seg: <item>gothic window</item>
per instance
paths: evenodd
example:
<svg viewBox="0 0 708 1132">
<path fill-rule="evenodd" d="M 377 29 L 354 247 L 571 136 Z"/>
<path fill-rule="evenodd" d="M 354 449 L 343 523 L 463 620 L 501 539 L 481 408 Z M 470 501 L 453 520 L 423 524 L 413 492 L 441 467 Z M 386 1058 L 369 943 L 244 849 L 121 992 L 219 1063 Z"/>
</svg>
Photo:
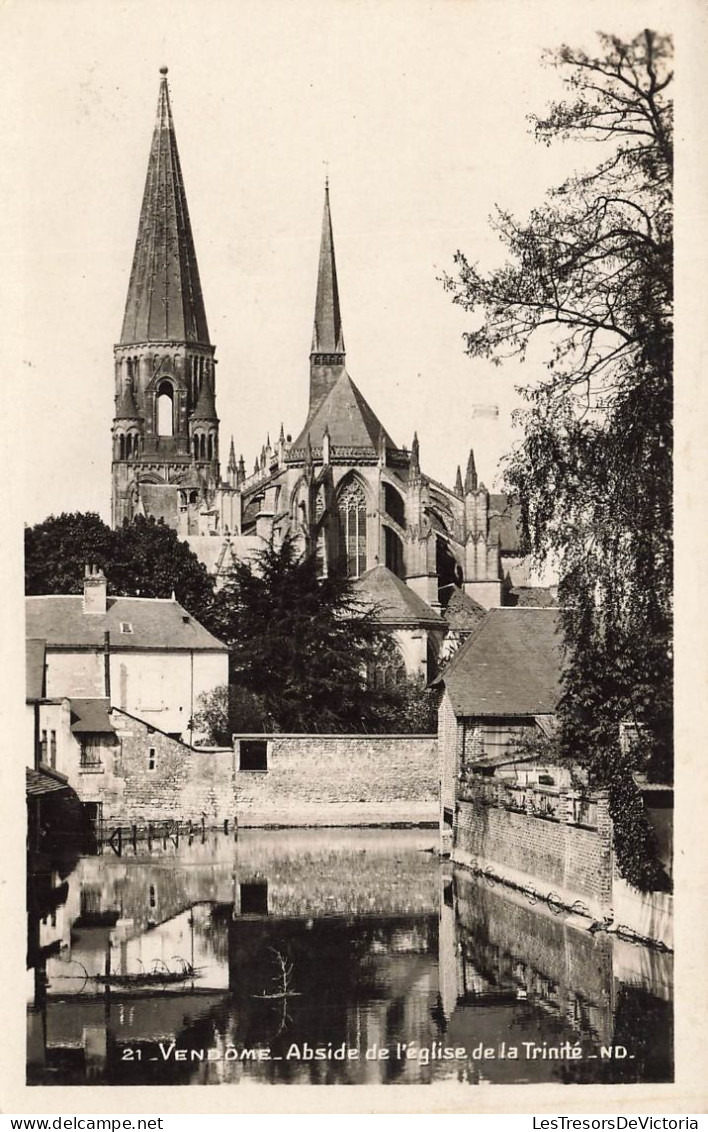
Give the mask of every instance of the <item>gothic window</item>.
<svg viewBox="0 0 708 1132">
<path fill-rule="evenodd" d="M 199 438 L 196 434 L 193 438 L 193 450 L 194 458 L 197 459 L 199 458 Z"/>
<path fill-rule="evenodd" d="M 367 535 L 366 496 L 361 483 L 353 479 L 345 487 L 339 496 L 338 505 L 342 543 L 342 555 L 347 575 L 351 577 L 358 577 L 366 571 L 367 549 Z"/>
<path fill-rule="evenodd" d="M 125 438 L 123 434 L 120 434 L 119 439 L 119 457 L 121 460 L 125 459 L 126 452 L 125 449 Z"/>
<path fill-rule="evenodd" d="M 206 440 L 205 435 L 202 434 L 199 439 L 200 455 L 201 460 L 206 458 Z"/>
<path fill-rule="evenodd" d="M 378 645 L 376 658 L 367 666 L 367 680 L 369 687 L 377 689 L 395 690 L 405 681 L 406 673 L 404 659 L 396 644 L 390 640 L 384 640 Z"/>
<path fill-rule="evenodd" d="M 213 460 L 213 445 L 214 443 L 212 434 L 210 434 L 208 438 L 208 458 L 210 461 Z"/>
<path fill-rule="evenodd" d="M 157 431 L 159 436 L 174 436 L 174 416 L 173 389 L 170 381 L 163 381 L 158 388 L 158 394 L 156 403 Z"/>
</svg>

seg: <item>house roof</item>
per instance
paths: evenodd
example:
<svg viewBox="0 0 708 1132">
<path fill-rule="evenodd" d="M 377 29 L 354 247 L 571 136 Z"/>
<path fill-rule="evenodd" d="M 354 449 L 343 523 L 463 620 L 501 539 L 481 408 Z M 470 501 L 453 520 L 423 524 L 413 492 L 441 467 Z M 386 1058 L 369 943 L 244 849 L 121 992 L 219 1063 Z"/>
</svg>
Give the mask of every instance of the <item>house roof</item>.
<svg viewBox="0 0 708 1132">
<path fill-rule="evenodd" d="M 83 595 L 50 595 L 26 597 L 26 617 L 27 633 L 30 638 L 44 637 L 48 648 L 99 648 L 103 646 L 105 632 L 110 632 L 110 650 L 164 650 L 227 651 L 226 646 L 210 633 L 174 599 L 108 597 L 106 614 L 83 612 Z"/>
<path fill-rule="evenodd" d="M 318 449 L 322 446 L 325 427 L 329 429 L 330 441 L 333 448 L 351 448 L 371 450 L 372 454 L 378 452 L 381 434 L 383 433 L 387 447 L 396 448 L 395 444 L 349 375 L 344 371 L 330 391 L 316 407 L 290 449 L 292 455 L 306 448 L 309 436 L 312 447 Z"/>
<path fill-rule="evenodd" d="M 559 610 L 551 608 L 512 607 L 492 609 L 479 624 L 439 678 L 444 684 L 456 715 L 463 717 L 492 716 L 536 716 L 555 712 L 560 694 L 562 643 L 559 627 Z"/>
<path fill-rule="evenodd" d="M 89 734 L 93 733 L 102 734 L 116 732 L 110 717 L 110 701 L 106 698 L 95 698 L 91 699 L 83 698 L 76 699 L 71 698 L 71 731 L 75 734 Z"/>
<path fill-rule="evenodd" d="M 70 789 L 66 780 L 62 781 L 59 778 L 44 772 L 30 768 L 26 768 L 26 792 L 27 796 L 41 796 L 46 794 Z"/>
<path fill-rule="evenodd" d="M 45 668 L 46 640 L 39 638 L 29 638 L 26 642 L 26 698 L 29 702 L 42 699 L 45 694 Z"/>
<path fill-rule="evenodd" d="M 426 622 L 441 626 L 445 623 L 440 615 L 388 568 L 383 565 L 379 565 L 360 576 L 353 584 L 355 591 L 376 607 L 376 620 L 387 625 L 408 625 L 412 622 Z"/>
</svg>

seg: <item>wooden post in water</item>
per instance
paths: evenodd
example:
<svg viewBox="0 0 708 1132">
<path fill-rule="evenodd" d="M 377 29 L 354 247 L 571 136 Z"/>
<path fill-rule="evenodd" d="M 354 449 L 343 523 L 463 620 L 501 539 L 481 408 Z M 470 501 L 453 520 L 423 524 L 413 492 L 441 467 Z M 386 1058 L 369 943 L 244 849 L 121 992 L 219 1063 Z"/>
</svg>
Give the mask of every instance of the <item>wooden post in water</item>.
<svg viewBox="0 0 708 1132">
<path fill-rule="evenodd" d="M 227 817 L 225 820 L 224 818 L 224 835 L 228 835 L 229 822 Z"/>
<path fill-rule="evenodd" d="M 205 818 L 203 814 L 201 819 L 202 839 L 202 843 L 204 843 L 205 839 Z"/>
<path fill-rule="evenodd" d="M 132 828 L 132 842 L 134 854 L 137 854 L 137 825 L 133 823 Z"/>
<path fill-rule="evenodd" d="M 147 828 L 148 849 L 150 853 L 152 849 L 152 824 L 148 821 Z"/>
<path fill-rule="evenodd" d="M 233 824 L 234 836 L 234 840 L 238 842 L 238 816 L 234 814 Z"/>
</svg>

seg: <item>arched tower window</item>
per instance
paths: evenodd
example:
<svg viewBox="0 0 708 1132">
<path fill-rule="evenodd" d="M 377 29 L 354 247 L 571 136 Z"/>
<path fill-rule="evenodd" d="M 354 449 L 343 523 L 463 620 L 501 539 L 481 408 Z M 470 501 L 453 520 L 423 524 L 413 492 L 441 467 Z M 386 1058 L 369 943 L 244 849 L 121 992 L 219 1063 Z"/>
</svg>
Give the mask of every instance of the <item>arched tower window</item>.
<svg viewBox="0 0 708 1132">
<path fill-rule="evenodd" d="M 346 572 L 349 577 L 358 577 L 366 571 L 367 553 L 367 534 L 366 497 L 364 489 L 359 481 L 351 480 L 342 491 L 338 500 L 338 507 L 342 545 L 342 558 L 345 565 Z"/>
<path fill-rule="evenodd" d="M 125 459 L 125 438 L 123 434 L 120 434 L 119 439 L 119 459 L 121 460 Z"/>
<path fill-rule="evenodd" d="M 157 432 L 159 436 L 174 436 L 174 398 L 173 387 L 169 381 L 164 381 L 159 385 L 156 406 Z"/>
<path fill-rule="evenodd" d="M 197 434 L 193 438 L 193 452 L 195 460 L 199 458 L 199 438 Z"/>
<path fill-rule="evenodd" d="M 213 439 L 213 435 L 209 433 L 208 439 L 207 452 L 209 460 L 212 461 L 214 457 L 213 450 L 214 441 Z"/>
</svg>

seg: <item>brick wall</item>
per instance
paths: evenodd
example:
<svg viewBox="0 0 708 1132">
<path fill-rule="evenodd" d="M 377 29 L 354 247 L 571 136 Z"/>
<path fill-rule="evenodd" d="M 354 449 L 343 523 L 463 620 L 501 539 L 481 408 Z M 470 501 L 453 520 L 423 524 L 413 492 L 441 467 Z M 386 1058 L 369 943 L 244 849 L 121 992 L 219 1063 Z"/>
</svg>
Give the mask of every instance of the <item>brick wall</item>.
<svg viewBox="0 0 708 1132">
<path fill-rule="evenodd" d="M 235 736 L 235 803 L 240 822 L 246 824 L 315 823 L 345 824 L 367 816 L 385 822 L 436 822 L 438 813 L 438 785 L 437 740 L 435 735 L 309 735 L 275 734 L 268 736 Z M 239 750 L 241 742 L 250 739 L 268 740 L 267 771 L 240 770 Z"/>
<path fill-rule="evenodd" d="M 455 823 L 454 856 L 465 863 L 484 868 L 489 867 L 514 883 L 529 883 L 543 895 L 554 890 L 566 903 L 582 900 L 593 915 L 604 915 L 610 910 L 612 887 L 611 826 L 605 796 L 598 796 L 596 829 L 583 828 L 567 820 L 569 807 L 567 798 L 561 793 L 559 810 L 562 816 L 560 821 L 546 820 L 530 814 L 513 812 L 497 806 L 483 806 L 474 800 L 474 785 L 466 789 L 472 800 L 458 802 Z"/>
</svg>

